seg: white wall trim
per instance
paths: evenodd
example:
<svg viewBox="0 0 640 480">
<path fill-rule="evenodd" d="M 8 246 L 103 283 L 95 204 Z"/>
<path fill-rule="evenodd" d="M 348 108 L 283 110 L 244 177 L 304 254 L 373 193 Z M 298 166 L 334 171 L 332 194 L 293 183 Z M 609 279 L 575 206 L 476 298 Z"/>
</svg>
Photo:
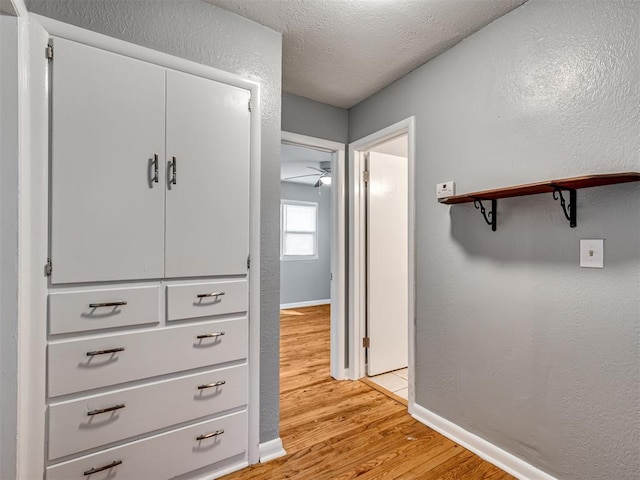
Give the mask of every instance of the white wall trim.
<svg viewBox="0 0 640 480">
<path fill-rule="evenodd" d="M 299 302 L 290 303 L 284 304 L 280 304 L 280 310 L 285 309 L 300 308 L 316 306 L 323 305 L 331 304 L 331 299 L 320 299 L 318 300 L 314 300 Z"/>
<path fill-rule="evenodd" d="M 434 413 L 419 405 L 414 403 L 412 410 L 412 416 L 417 420 L 435 430 L 456 443 L 469 450 L 501 469 L 521 480 L 557 480 L 556 478 L 542 471 L 514 455 L 486 440 L 466 430 L 454 423 Z"/>
<path fill-rule="evenodd" d="M 252 91 L 251 100 L 256 100 L 253 89 L 259 88 L 259 84 L 235 74 L 206 65 L 131 43 L 92 31 L 36 14 L 30 12 L 29 16 L 43 27 L 50 35 L 81 43 L 121 55 L 126 56 L 164 67 L 229 84 Z M 259 102 L 252 101 L 252 109 L 259 107 Z"/>
<path fill-rule="evenodd" d="M 47 259 L 48 197 L 48 102 L 46 63 L 42 61 L 41 50 L 47 42 L 47 33 L 29 14 L 18 18 L 20 39 L 18 60 L 20 69 L 19 98 L 20 105 L 19 146 L 19 244 L 18 349 L 18 426 L 16 478 L 41 478 L 44 470 L 46 352 L 46 293 L 47 283 L 39 264 Z"/>
<path fill-rule="evenodd" d="M 277 438 L 263 443 L 260 443 L 259 447 L 260 457 L 260 463 L 264 463 L 286 455 L 286 451 L 284 450 L 281 438 Z"/>
<path fill-rule="evenodd" d="M 252 100 L 250 150 L 250 243 L 251 269 L 249 273 L 250 294 L 249 353 L 248 460 L 250 464 L 259 462 L 260 399 L 260 274 L 261 268 L 260 245 L 261 137 L 261 89 L 258 83 L 228 72 L 136 45 L 35 14 L 18 19 L 21 31 L 20 52 L 20 117 L 20 182 L 19 229 L 20 241 L 19 288 L 18 433 L 18 478 L 40 478 L 44 469 L 45 416 L 46 338 L 46 281 L 42 269 L 47 257 L 48 205 L 48 100 L 45 49 L 49 35 L 60 37 L 158 65 L 236 86 L 250 91 Z"/>
<path fill-rule="evenodd" d="M 331 308 L 331 351 L 330 370 L 332 377 L 338 380 L 348 378 L 348 371 L 346 367 L 345 348 L 347 340 L 346 336 L 347 292 L 346 221 L 347 212 L 346 195 L 346 180 L 345 145 L 341 143 L 284 131 L 281 138 L 284 143 L 323 149 L 333 152 L 332 165 L 332 207 L 331 270 L 333 278 L 331 282 L 330 298 Z"/>
<path fill-rule="evenodd" d="M 281 140 L 285 143 L 303 146 L 308 146 L 326 149 L 328 151 L 334 151 L 345 150 L 345 145 L 341 143 L 309 136 L 285 131 L 281 131 Z"/>
<path fill-rule="evenodd" d="M 409 320 L 408 333 L 408 409 L 411 414 L 415 401 L 415 250 L 415 117 L 411 116 L 370 135 L 349 144 L 349 170 L 351 179 L 349 201 L 349 224 L 352 228 L 349 240 L 349 270 L 348 274 L 349 296 L 349 365 L 348 378 L 355 380 L 365 376 L 365 349 L 361 347 L 361 339 L 365 328 L 366 272 L 363 252 L 366 247 L 365 208 L 366 194 L 362 182 L 362 174 L 365 165 L 363 153 L 376 145 L 397 136 L 405 134 L 408 136 L 408 260 L 408 316 Z"/>
</svg>

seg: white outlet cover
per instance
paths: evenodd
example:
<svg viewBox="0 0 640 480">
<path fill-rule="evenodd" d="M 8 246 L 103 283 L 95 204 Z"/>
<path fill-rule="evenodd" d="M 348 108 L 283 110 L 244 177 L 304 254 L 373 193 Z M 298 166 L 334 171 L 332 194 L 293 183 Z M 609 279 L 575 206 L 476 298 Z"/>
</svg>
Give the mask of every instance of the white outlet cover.
<svg viewBox="0 0 640 480">
<path fill-rule="evenodd" d="M 580 241 L 580 267 L 587 268 L 604 268 L 604 239 L 584 239 Z"/>
</svg>

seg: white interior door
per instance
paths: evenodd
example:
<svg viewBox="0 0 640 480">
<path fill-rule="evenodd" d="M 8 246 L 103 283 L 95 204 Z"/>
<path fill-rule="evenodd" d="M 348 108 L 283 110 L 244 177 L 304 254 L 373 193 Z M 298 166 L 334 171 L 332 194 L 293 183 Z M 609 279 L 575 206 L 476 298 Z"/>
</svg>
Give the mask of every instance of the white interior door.
<svg viewBox="0 0 640 480">
<path fill-rule="evenodd" d="M 249 91 L 203 78 L 173 71 L 167 71 L 167 172 L 165 277 L 246 274 L 249 249 L 249 180 L 250 132 Z"/>
<path fill-rule="evenodd" d="M 390 371 L 407 367 L 408 362 L 408 158 L 373 152 L 368 152 L 368 162 L 369 179 L 367 190 L 367 333 L 370 343 L 368 351 L 367 374 L 371 376 Z"/>
<path fill-rule="evenodd" d="M 162 68 L 140 61 L 55 37 L 51 92 L 52 98 L 51 224 L 50 253 L 53 265 L 52 283 L 60 283 L 158 278 L 163 276 L 164 236 L 164 170 L 159 168 L 157 182 L 153 181 L 155 162 L 161 167 L 164 160 L 165 73 Z"/>
</svg>

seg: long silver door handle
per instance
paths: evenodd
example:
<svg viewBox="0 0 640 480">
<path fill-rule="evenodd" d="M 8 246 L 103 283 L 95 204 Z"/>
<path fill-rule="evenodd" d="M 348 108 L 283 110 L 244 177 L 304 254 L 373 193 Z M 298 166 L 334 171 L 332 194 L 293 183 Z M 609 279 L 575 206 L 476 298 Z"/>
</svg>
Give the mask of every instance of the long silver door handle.
<svg viewBox="0 0 640 480">
<path fill-rule="evenodd" d="M 159 159 L 158 154 L 154 154 L 153 164 L 154 170 L 153 169 L 154 175 L 151 180 L 152 183 L 158 183 L 159 181 Z"/>
<path fill-rule="evenodd" d="M 196 436 L 196 441 L 200 441 L 203 440 L 217 436 L 224 434 L 224 430 L 220 429 L 210 433 L 201 435 L 197 437 Z"/>
<path fill-rule="evenodd" d="M 169 166 L 172 172 L 172 175 L 170 183 L 173 185 L 177 185 L 177 158 L 173 155 L 172 160 L 169 164 Z"/>
<path fill-rule="evenodd" d="M 100 409 L 93 410 L 88 412 L 87 413 L 88 416 L 92 416 L 96 415 L 110 412 L 125 408 L 125 404 L 118 404 L 111 407 Z"/>
<path fill-rule="evenodd" d="M 89 356 L 94 356 L 110 354 L 124 351 L 125 349 L 124 347 L 120 347 L 118 348 L 114 348 L 110 349 L 102 350 L 87 352 L 86 355 Z"/>
<path fill-rule="evenodd" d="M 90 309 L 91 308 L 112 307 L 119 306 L 123 306 L 127 305 L 127 301 L 117 301 L 113 302 L 93 303 L 89 304 Z"/>
<path fill-rule="evenodd" d="M 110 469 L 117 466 L 122 464 L 124 462 L 120 460 L 115 460 L 109 464 L 101 467 L 93 468 L 84 472 L 82 475 L 87 476 Z"/>
<path fill-rule="evenodd" d="M 213 383 L 200 385 L 196 388 L 199 390 L 201 390 L 210 388 L 214 388 L 226 384 L 226 381 L 218 381 Z"/>
<path fill-rule="evenodd" d="M 224 296 L 225 294 L 225 292 L 223 291 L 221 292 L 214 292 L 201 294 L 197 294 L 197 298 L 215 297 Z"/>
<path fill-rule="evenodd" d="M 196 338 L 198 339 L 213 338 L 226 335 L 225 334 L 225 332 L 212 332 L 214 333 L 202 334 L 197 336 Z"/>
</svg>

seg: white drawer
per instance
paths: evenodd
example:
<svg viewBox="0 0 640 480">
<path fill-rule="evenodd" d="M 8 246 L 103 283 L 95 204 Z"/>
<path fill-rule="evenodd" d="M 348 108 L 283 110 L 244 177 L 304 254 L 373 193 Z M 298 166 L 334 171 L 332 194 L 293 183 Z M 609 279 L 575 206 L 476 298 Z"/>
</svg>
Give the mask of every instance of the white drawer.
<svg viewBox="0 0 640 480">
<path fill-rule="evenodd" d="M 197 325 L 171 327 L 140 332 L 128 332 L 85 339 L 79 339 L 50 342 L 48 346 L 48 396 L 52 397 L 159 375 L 203 367 L 246 358 L 248 345 L 247 318 L 241 318 L 236 320 L 211 321 Z"/>
<path fill-rule="evenodd" d="M 142 324 L 151 324 L 159 322 L 160 286 L 145 286 L 143 287 L 117 288 L 109 288 L 67 292 L 55 292 L 49 294 L 49 334 L 56 334 L 87 331 L 91 330 Z"/>
<path fill-rule="evenodd" d="M 167 286 L 167 317 L 168 321 L 241 312 L 246 312 L 248 304 L 248 294 L 247 281 L 243 279 L 234 281 L 214 282 L 206 282 Z"/>
<path fill-rule="evenodd" d="M 210 465 L 233 456 L 246 454 L 248 432 L 246 410 L 213 420 L 210 420 L 105 450 L 69 461 L 46 467 L 46 480 L 148 480 L 159 480 L 172 478 L 180 474 Z M 122 462 L 115 466 L 93 474 L 85 473 L 98 468 Z M 225 433 L 202 440 L 196 440 L 199 436 L 222 431 Z"/>
<path fill-rule="evenodd" d="M 248 378 L 246 365 L 240 365 L 158 382 L 151 384 L 54 404 L 49 406 L 49 459 L 51 460 L 131 437 L 242 406 L 247 405 L 247 390 Z M 102 413 L 88 414 L 100 410 L 109 410 Z"/>
</svg>

